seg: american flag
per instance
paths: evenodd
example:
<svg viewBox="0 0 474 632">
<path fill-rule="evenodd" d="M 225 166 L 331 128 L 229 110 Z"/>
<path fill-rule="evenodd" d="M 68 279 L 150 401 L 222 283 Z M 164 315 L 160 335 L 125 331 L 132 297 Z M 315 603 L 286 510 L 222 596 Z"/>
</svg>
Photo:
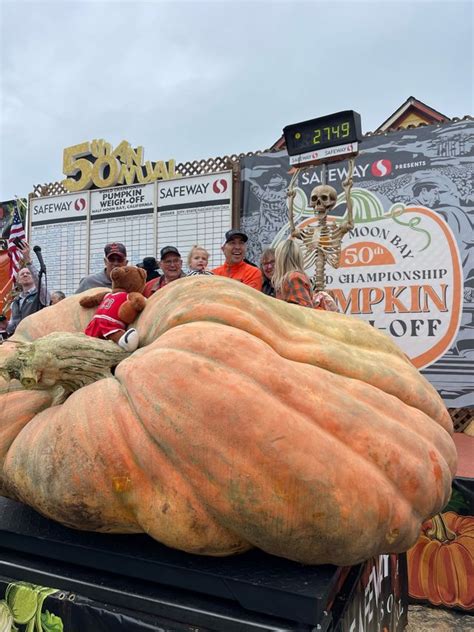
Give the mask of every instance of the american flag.
<svg viewBox="0 0 474 632">
<path fill-rule="evenodd" d="M 10 230 L 7 247 L 10 260 L 10 275 L 11 279 L 15 280 L 18 273 L 23 256 L 21 251 L 16 244 L 17 240 L 26 240 L 26 236 L 23 225 L 18 208 L 18 204 L 16 202 L 14 212 L 13 221 Z"/>
</svg>

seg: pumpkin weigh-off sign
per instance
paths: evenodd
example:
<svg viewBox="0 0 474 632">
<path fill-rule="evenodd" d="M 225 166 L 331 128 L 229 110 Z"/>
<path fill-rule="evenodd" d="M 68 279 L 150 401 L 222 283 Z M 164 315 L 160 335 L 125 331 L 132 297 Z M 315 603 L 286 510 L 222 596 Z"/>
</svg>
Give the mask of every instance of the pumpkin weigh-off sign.
<svg viewBox="0 0 474 632">
<path fill-rule="evenodd" d="M 88 344 L 98 345 L 94 355 L 87 350 L 81 333 L 94 312 L 80 308 L 77 295 L 22 320 L 13 338 L 0 347 L 0 493 L 30 505 L 47 517 L 73 528 L 110 533 L 144 533 L 169 546 L 193 553 L 220 556 L 235 554 L 256 547 L 275 555 L 308 564 L 351 565 L 381 554 L 405 551 L 416 541 L 423 521 L 445 507 L 456 468 L 456 451 L 452 438 L 452 422 L 440 397 L 390 337 L 357 318 L 290 305 L 222 276 L 181 278 L 152 296 L 135 324 L 140 334 L 140 349 L 118 362 L 113 375 L 105 369 L 100 380 L 89 379 L 102 353 L 108 357 L 115 344 L 90 338 Z"/>
<path fill-rule="evenodd" d="M 395 204 L 385 214 L 372 192 L 358 189 L 352 192 L 356 209 L 356 222 L 354 228 L 344 238 L 339 269 L 326 269 L 326 284 L 331 289 L 342 312 L 360 317 L 391 336 L 419 369 L 431 365 L 449 350 L 459 329 L 462 307 L 462 290 L 463 280 L 458 248 L 450 227 L 438 214 L 427 208 Z M 376 213 L 364 213 L 363 209 L 369 205 L 378 209 Z M 311 218 L 303 221 L 301 226 L 315 221 Z"/>
</svg>

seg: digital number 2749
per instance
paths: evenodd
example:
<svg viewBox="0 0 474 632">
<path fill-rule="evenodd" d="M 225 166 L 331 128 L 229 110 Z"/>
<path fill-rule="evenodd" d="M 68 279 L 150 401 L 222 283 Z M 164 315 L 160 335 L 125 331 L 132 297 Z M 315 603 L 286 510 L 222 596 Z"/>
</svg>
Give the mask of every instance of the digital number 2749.
<svg viewBox="0 0 474 632">
<path fill-rule="evenodd" d="M 330 141 L 334 139 L 345 138 L 349 137 L 350 131 L 350 124 L 347 122 L 342 123 L 342 124 L 335 126 L 320 128 L 314 130 L 313 143 L 314 145 L 318 144 L 323 141 Z"/>
</svg>

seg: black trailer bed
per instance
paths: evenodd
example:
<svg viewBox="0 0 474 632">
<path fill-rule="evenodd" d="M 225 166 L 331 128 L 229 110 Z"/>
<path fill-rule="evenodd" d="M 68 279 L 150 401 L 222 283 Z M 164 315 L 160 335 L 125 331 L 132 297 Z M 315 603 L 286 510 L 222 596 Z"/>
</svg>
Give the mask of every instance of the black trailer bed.
<svg viewBox="0 0 474 632">
<path fill-rule="evenodd" d="M 291 630 L 316 628 L 327 630 L 331 617 L 329 608 L 349 570 L 333 566 L 306 566 L 269 555 L 257 550 L 229 558 L 218 558 L 190 555 L 164 546 L 145 535 L 113 535 L 83 532 L 69 529 L 45 518 L 25 505 L 0 497 L 0 575 L 76 592 L 89 598 L 154 615 L 172 610 L 193 611 L 192 622 L 196 623 L 196 610 L 201 612 L 204 623 L 211 615 L 227 622 L 222 629 L 245 629 L 235 623 L 247 619 L 247 630 L 252 619 L 255 629 Z"/>
</svg>

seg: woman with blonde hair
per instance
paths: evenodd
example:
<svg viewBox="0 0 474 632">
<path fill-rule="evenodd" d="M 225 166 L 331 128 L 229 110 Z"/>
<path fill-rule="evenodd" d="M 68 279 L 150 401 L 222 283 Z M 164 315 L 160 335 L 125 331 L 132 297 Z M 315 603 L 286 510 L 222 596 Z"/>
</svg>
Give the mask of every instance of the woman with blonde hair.
<svg viewBox="0 0 474 632">
<path fill-rule="evenodd" d="M 332 297 L 326 292 L 318 292 L 314 295 L 311 286 L 311 282 L 304 270 L 304 261 L 301 249 L 294 240 L 290 239 L 279 244 L 276 249 L 275 254 L 275 264 L 272 281 L 276 294 L 276 298 L 287 302 L 318 309 L 322 309 L 330 311 L 338 311 L 336 304 Z"/>
</svg>

